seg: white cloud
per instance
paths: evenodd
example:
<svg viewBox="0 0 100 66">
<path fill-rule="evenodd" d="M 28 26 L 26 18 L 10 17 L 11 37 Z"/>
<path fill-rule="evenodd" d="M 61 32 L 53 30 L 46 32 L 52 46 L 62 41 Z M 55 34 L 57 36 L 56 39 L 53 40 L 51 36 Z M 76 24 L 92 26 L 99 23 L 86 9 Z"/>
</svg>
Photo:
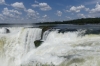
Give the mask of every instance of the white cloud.
<svg viewBox="0 0 100 66">
<path fill-rule="evenodd" d="M 58 16 L 62 16 L 62 12 L 61 11 L 57 11 L 56 15 Z"/>
<path fill-rule="evenodd" d="M 40 10 L 44 11 L 48 11 L 52 9 L 47 3 L 40 3 L 38 4 L 34 4 L 31 6 L 35 7 L 39 7 L 40 9 Z"/>
<path fill-rule="evenodd" d="M 5 0 L 0 0 L 0 4 L 5 4 Z"/>
<path fill-rule="evenodd" d="M 38 4 L 35 4 L 31 5 L 35 8 L 40 6 Z"/>
<path fill-rule="evenodd" d="M 41 17 L 45 18 L 48 17 L 46 16 L 48 15 L 45 15 Z"/>
<path fill-rule="evenodd" d="M 7 17 L 18 18 L 20 14 L 21 15 L 23 13 L 16 11 L 18 10 L 9 10 L 8 8 L 4 8 L 3 12 L 2 10 L 3 15 Z"/>
<path fill-rule="evenodd" d="M 35 3 L 40 3 L 36 0 L 35 0 Z"/>
<path fill-rule="evenodd" d="M 72 6 L 69 11 L 68 9 L 67 12 L 79 12 L 86 7 L 83 5 L 81 5 L 76 7 L 74 6 Z"/>
<path fill-rule="evenodd" d="M 25 7 L 23 3 L 21 2 L 16 2 L 10 5 L 16 9 L 25 9 Z"/>
<path fill-rule="evenodd" d="M 78 14 L 77 16 L 80 18 L 85 18 L 87 17 L 83 14 Z"/>
<path fill-rule="evenodd" d="M 39 22 L 50 22 L 51 21 L 50 17 L 46 14 L 45 13 L 42 17 L 41 15 L 39 19 L 36 20 Z"/>
<path fill-rule="evenodd" d="M 42 11 L 46 11 L 51 10 L 51 7 L 46 3 L 39 3 L 40 8 Z"/>
<path fill-rule="evenodd" d="M 38 17 L 39 13 L 31 9 L 29 9 L 26 11 L 27 13 L 28 18 L 35 19 L 40 18 Z"/>
<path fill-rule="evenodd" d="M 64 16 L 68 19 L 66 20 L 71 20 L 72 18 L 68 16 Z"/>
<path fill-rule="evenodd" d="M 4 17 L 1 13 L 0 15 L 0 19 L 3 20 L 4 20 Z"/>
<path fill-rule="evenodd" d="M 95 8 L 90 10 L 90 13 L 100 13 L 100 4 L 98 2 L 95 7 Z"/>
<path fill-rule="evenodd" d="M 90 11 L 90 9 L 89 8 L 85 8 L 85 11 Z"/>
<path fill-rule="evenodd" d="M 47 16 L 46 14 L 44 15 L 39 19 L 37 20 L 44 22 L 49 20 L 48 14 Z"/>
</svg>

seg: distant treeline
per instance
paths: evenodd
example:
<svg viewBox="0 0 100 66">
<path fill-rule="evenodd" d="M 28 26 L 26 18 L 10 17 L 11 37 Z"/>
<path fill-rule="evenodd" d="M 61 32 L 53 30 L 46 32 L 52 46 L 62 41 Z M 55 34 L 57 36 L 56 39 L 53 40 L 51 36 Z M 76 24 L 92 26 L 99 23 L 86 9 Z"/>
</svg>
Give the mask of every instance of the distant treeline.
<svg viewBox="0 0 100 66">
<path fill-rule="evenodd" d="M 38 24 L 76 24 L 80 25 L 89 24 L 100 24 L 100 18 L 80 18 L 82 19 L 78 19 L 66 21 L 61 21 L 49 22 L 45 22 L 35 23 Z"/>
</svg>

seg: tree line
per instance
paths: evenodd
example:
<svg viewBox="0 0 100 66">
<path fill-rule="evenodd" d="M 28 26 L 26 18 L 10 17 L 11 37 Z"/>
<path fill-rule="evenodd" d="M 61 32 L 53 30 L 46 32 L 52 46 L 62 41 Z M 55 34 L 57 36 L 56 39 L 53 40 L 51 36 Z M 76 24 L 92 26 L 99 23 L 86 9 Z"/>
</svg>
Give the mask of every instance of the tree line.
<svg viewBox="0 0 100 66">
<path fill-rule="evenodd" d="M 76 24 L 80 25 L 89 24 L 100 24 L 100 18 L 80 18 L 82 19 L 78 19 L 66 21 L 61 21 L 49 22 L 41 22 L 35 24 Z"/>
</svg>

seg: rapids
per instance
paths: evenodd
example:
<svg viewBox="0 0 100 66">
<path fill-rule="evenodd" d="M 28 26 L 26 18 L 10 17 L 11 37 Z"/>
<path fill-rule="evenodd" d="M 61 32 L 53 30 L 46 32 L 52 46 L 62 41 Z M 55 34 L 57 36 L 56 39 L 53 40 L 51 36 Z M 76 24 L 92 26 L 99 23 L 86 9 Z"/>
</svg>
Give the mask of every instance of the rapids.
<svg viewBox="0 0 100 66">
<path fill-rule="evenodd" d="M 8 28 L 10 32 L 8 33 L 6 32 L 6 28 L 1 28 L 0 31 L 0 66 L 100 66 L 100 36 L 99 32 L 98 34 L 87 33 L 85 32 L 89 30 L 66 31 L 64 32 L 63 33 L 58 31 L 60 30 L 58 29 L 52 30 L 50 31 L 48 30 L 44 32 L 43 37 L 41 37 L 42 31 L 42 29 L 40 28 L 16 27 L 7 27 L 7 30 Z M 36 48 L 33 42 L 37 40 L 41 40 L 43 41 L 41 45 L 40 46 Z"/>
</svg>

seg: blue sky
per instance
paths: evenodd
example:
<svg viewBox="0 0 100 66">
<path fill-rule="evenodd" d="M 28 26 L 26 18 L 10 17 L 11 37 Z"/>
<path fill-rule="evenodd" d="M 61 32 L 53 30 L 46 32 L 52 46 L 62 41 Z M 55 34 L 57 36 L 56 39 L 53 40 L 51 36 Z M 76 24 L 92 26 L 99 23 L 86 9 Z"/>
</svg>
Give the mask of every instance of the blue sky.
<svg viewBox="0 0 100 66">
<path fill-rule="evenodd" d="M 53 1 L 49 0 L 0 0 L 0 23 L 28 23 L 43 22 L 50 21 L 48 22 L 53 21 L 57 21 L 70 20 L 74 19 L 87 18 L 91 18 L 100 17 L 100 0 L 51 0 Z"/>
</svg>

